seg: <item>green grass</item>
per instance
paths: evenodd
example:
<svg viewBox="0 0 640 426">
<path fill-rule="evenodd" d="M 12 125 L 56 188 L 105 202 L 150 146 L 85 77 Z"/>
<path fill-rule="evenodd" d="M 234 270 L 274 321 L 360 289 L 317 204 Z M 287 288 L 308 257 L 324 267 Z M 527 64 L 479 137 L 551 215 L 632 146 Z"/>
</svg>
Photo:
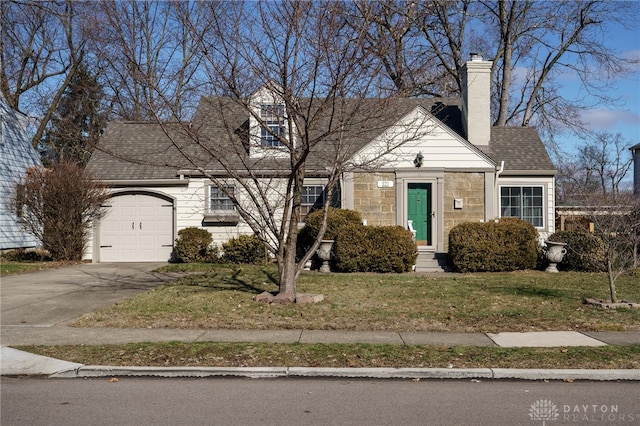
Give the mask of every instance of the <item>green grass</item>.
<svg viewBox="0 0 640 426">
<path fill-rule="evenodd" d="M 322 293 L 325 298 L 325 302 L 308 305 L 268 305 L 254 302 L 251 297 L 264 291 L 275 292 L 277 271 L 274 266 L 196 265 L 170 265 L 164 271 L 194 272 L 174 282 L 81 317 L 74 325 L 81 327 L 251 329 L 294 329 L 483 332 L 550 330 L 607 331 L 640 330 L 640 310 L 623 309 L 607 310 L 583 304 L 583 298 L 607 298 L 608 285 L 605 274 L 567 273 L 552 274 L 536 271 L 505 273 L 459 274 L 324 274 L 313 272 L 302 274 L 298 286 L 298 293 Z M 617 279 L 618 294 L 621 299 L 640 299 L 640 281 L 637 276 L 625 276 Z"/>
<path fill-rule="evenodd" d="M 80 346 L 22 346 L 17 349 L 88 365 L 132 366 L 177 366 L 260 367 L 271 366 L 330 367 L 457 368 L 570 368 L 593 369 L 640 369 L 640 345 L 596 347 L 544 348 L 506 348 L 484 347 L 357 344 L 288 344 L 266 343 L 219 343 L 209 342 L 187 343 L 171 342 L 167 343 L 137 343 L 118 345 Z"/>
<path fill-rule="evenodd" d="M 65 265 L 59 262 L 46 261 L 44 262 L 35 261 L 21 262 L 11 261 L 4 259 L 0 259 L 0 276 L 4 276 L 14 274 L 18 274 L 38 271 L 46 269 L 56 268 Z"/>
</svg>

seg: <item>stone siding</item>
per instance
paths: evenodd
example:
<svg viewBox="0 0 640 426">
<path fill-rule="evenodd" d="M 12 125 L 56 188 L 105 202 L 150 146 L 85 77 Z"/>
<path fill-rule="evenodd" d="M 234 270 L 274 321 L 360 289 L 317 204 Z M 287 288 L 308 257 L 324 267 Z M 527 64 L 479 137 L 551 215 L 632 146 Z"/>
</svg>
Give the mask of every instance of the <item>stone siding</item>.
<svg viewBox="0 0 640 426">
<path fill-rule="evenodd" d="M 391 226 L 396 225 L 396 198 L 395 173 L 354 173 L 354 210 L 360 212 L 364 220 L 366 220 L 368 225 L 383 226 Z M 387 182 L 393 182 L 393 187 L 386 187 L 380 188 L 377 183 L 382 181 Z"/>
<path fill-rule="evenodd" d="M 460 223 L 469 222 L 479 222 L 484 219 L 485 207 L 485 182 L 483 173 L 445 173 L 444 184 L 444 205 L 442 209 L 444 216 L 444 241 L 445 249 L 448 248 L 448 236 L 451 229 Z M 453 201 L 457 199 L 461 199 L 463 204 L 462 209 L 456 209 Z"/>
</svg>

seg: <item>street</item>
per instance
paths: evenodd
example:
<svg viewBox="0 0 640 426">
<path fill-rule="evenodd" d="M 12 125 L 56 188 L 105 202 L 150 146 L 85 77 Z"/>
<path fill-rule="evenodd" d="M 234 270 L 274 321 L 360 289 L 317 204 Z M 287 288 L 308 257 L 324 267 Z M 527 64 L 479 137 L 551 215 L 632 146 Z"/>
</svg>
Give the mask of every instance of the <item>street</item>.
<svg viewBox="0 0 640 426">
<path fill-rule="evenodd" d="M 20 378 L 2 377 L 1 382 L 1 424 L 6 425 L 296 425 L 522 425 L 640 424 L 640 387 L 635 382 L 584 382 L 472 381 L 304 379 L 180 379 L 108 378 L 87 380 Z"/>
</svg>

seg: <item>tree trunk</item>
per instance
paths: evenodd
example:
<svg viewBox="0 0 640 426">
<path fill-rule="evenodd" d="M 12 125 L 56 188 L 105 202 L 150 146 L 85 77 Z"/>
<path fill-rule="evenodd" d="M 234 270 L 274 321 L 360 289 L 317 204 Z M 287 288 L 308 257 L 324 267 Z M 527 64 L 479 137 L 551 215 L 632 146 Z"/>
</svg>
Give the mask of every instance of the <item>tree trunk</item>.
<svg viewBox="0 0 640 426">
<path fill-rule="evenodd" d="M 296 263 L 298 227 L 298 223 L 300 218 L 300 210 L 305 171 L 304 165 L 296 165 L 292 161 L 292 167 L 294 171 L 291 199 L 291 214 L 286 222 L 282 226 L 287 228 L 286 237 L 280 240 L 280 248 L 278 256 L 279 281 L 279 293 L 274 297 L 274 302 L 279 303 L 294 303 L 296 299 L 297 276 Z"/>
<path fill-rule="evenodd" d="M 281 303 L 294 303 L 296 299 L 296 252 L 297 232 L 294 231 L 287 236 L 283 254 L 278 265 L 279 273 L 279 293 L 274 297 L 274 302 Z"/>
<path fill-rule="evenodd" d="M 607 273 L 609 280 L 610 298 L 612 303 L 615 303 L 617 299 L 616 294 L 615 277 L 613 269 L 613 265 L 609 259 L 607 262 Z"/>
<path fill-rule="evenodd" d="M 496 126 L 505 126 L 507 121 L 507 115 L 509 107 L 509 92 L 511 85 L 511 64 L 513 52 L 512 27 L 514 19 L 513 12 L 516 7 L 515 2 L 512 6 L 511 12 L 507 13 L 507 8 L 504 1 L 499 3 L 500 8 L 499 15 L 501 31 L 503 54 L 502 82 L 500 86 L 500 92 L 498 116 L 495 123 Z"/>
</svg>

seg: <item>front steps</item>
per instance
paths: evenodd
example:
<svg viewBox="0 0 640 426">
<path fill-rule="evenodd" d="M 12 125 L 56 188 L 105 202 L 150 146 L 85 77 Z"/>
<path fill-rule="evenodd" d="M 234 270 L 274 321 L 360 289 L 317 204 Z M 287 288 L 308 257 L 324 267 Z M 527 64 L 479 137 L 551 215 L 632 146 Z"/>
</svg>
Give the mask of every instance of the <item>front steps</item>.
<svg viewBox="0 0 640 426">
<path fill-rule="evenodd" d="M 429 273 L 430 272 L 445 272 L 449 271 L 447 263 L 447 253 L 438 253 L 431 251 L 419 251 L 418 256 L 415 267 L 415 272 Z"/>
</svg>

